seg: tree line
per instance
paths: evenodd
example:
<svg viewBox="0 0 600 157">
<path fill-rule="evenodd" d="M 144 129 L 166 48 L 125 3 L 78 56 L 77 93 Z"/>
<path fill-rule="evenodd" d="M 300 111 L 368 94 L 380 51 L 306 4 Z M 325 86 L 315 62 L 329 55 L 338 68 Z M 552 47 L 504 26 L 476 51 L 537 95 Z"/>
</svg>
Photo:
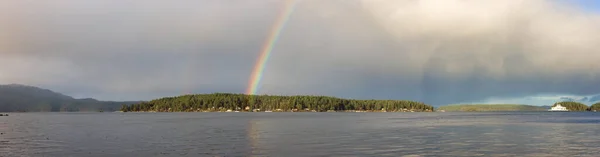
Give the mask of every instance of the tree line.
<svg viewBox="0 0 600 157">
<path fill-rule="evenodd" d="M 570 111 L 589 111 L 600 110 L 600 103 L 593 104 L 593 105 L 589 107 L 586 105 L 582 103 L 571 101 L 565 101 L 563 102 L 555 103 L 555 104 L 551 106 L 554 107 L 559 104 L 564 107 L 565 107 Z"/>
<path fill-rule="evenodd" d="M 589 110 L 592 111 L 600 111 L 600 102 L 598 103 L 594 103 L 596 104 L 591 105 Z"/>
<path fill-rule="evenodd" d="M 420 102 L 404 100 L 361 100 L 345 99 L 323 96 L 282 96 L 260 95 L 230 94 L 232 93 L 215 93 L 213 94 L 206 94 L 186 95 L 174 97 L 167 97 L 150 101 L 127 105 L 122 105 L 121 111 L 126 112 L 138 112 L 142 111 L 146 112 L 150 111 L 159 112 L 188 112 L 211 111 L 239 111 L 243 112 L 248 111 L 280 111 L 284 112 L 295 111 L 301 112 L 302 111 L 322 112 L 331 111 L 346 111 L 350 110 L 359 111 L 384 111 L 388 112 L 409 111 L 421 112 L 422 111 L 433 111 L 434 107 Z"/>
</svg>

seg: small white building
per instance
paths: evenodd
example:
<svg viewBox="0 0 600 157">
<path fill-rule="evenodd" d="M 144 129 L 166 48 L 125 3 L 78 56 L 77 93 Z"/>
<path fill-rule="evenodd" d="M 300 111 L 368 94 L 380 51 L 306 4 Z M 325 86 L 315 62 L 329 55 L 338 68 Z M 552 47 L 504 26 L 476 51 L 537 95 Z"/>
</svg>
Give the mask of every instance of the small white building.
<svg viewBox="0 0 600 157">
<path fill-rule="evenodd" d="M 557 105 L 548 110 L 551 111 L 567 111 L 569 110 L 565 107 L 564 107 L 560 104 L 555 104 Z"/>
</svg>

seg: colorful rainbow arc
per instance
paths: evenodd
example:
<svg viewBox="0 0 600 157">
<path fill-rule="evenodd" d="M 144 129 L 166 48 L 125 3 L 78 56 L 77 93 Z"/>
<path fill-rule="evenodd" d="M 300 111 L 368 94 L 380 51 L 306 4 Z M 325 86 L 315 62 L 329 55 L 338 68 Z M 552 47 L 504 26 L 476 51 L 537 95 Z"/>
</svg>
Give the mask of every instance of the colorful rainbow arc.
<svg viewBox="0 0 600 157">
<path fill-rule="evenodd" d="M 257 93 L 258 87 L 263 76 L 264 69 L 267 62 L 270 57 L 273 50 L 278 39 L 282 31 L 294 10 L 297 2 L 297 0 L 286 0 L 285 5 L 280 15 L 275 22 L 271 30 L 270 34 L 262 47 L 261 51 L 253 70 L 249 80 L 249 85 L 245 93 L 249 95 L 254 95 Z"/>
</svg>

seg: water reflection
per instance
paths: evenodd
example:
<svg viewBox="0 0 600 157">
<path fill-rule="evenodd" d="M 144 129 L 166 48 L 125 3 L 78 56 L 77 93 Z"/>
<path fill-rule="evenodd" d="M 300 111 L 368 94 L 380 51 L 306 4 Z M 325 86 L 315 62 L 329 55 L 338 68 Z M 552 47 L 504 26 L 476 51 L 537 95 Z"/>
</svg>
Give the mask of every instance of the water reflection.
<svg viewBox="0 0 600 157">
<path fill-rule="evenodd" d="M 261 147 L 259 142 L 260 134 L 260 121 L 259 121 L 255 119 L 250 119 L 248 122 L 247 136 L 249 140 L 250 148 L 251 150 L 250 155 L 253 156 L 261 155 Z"/>
<path fill-rule="evenodd" d="M 600 143 L 600 128 L 598 124 L 580 123 L 581 121 L 592 122 L 600 120 L 598 114 L 562 113 L 558 114 L 538 113 L 353 113 L 152 113 L 116 114 L 112 113 L 96 114 L 70 114 L 56 113 L 48 114 L 28 113 L 21 116 L 0 117 L 0 144 L 0 156 L 242 156 L 424 156 L 595 156 L 600 153 L 597 147 Z"/>
<path fill-rule="evenodd" d="M 453 114 L 449 116 L 442 114 L 419 115 L 415 114 L 409 115 L 387 114 L 344 115 L 334 114 L 306 116 L 295 116 L 295 119 L 260 119 L 260 124 L 270 124 L 268 128 L 259 128 L 267 133 L 258 139 L 270 155 L 299 156 L 344 156 L 400 156 L 404 155 L 421 156 L 570 156 L 576 155 L 587 156 L 593 156 L 593 153 L 600 153 L 592 144 L 600 144 L 600 138 L 590 135 L 597 135 L 600 131 L 596 125 L 582 125 L 567 123 L 538 123 L 530 121 L 534 119 L 541 120 L 555 118 L 551 115 L 542 116 L 534 114 L 519 114 L 515 115 L 507 114 L 486 115 L 482 116 L 465 113 L 460 113 L 466 115 L 460 116 Z M 586 141 L 586 145 L 581 144 Z"/>
</svg>

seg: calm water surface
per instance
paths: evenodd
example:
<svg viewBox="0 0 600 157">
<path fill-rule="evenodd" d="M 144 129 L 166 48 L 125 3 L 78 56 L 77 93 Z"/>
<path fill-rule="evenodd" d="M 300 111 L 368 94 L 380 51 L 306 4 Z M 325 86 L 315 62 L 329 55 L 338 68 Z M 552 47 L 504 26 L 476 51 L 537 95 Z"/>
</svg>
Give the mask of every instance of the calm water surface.
<svg viewBox="0 0 600 157">
<path fill-rule="evenodd" d="M 0 117 L 0 156 L 96 156 L 100 157 L 111 156 L 274 156 L 278 157 L 303 156 L 481 156 L 598 156 L 600 152 L 600 113 L 586 112 L 579 113 L 523 112 L 492 112 L 488 113 L 13 113 L 6 117 Z"/>
</svg>

